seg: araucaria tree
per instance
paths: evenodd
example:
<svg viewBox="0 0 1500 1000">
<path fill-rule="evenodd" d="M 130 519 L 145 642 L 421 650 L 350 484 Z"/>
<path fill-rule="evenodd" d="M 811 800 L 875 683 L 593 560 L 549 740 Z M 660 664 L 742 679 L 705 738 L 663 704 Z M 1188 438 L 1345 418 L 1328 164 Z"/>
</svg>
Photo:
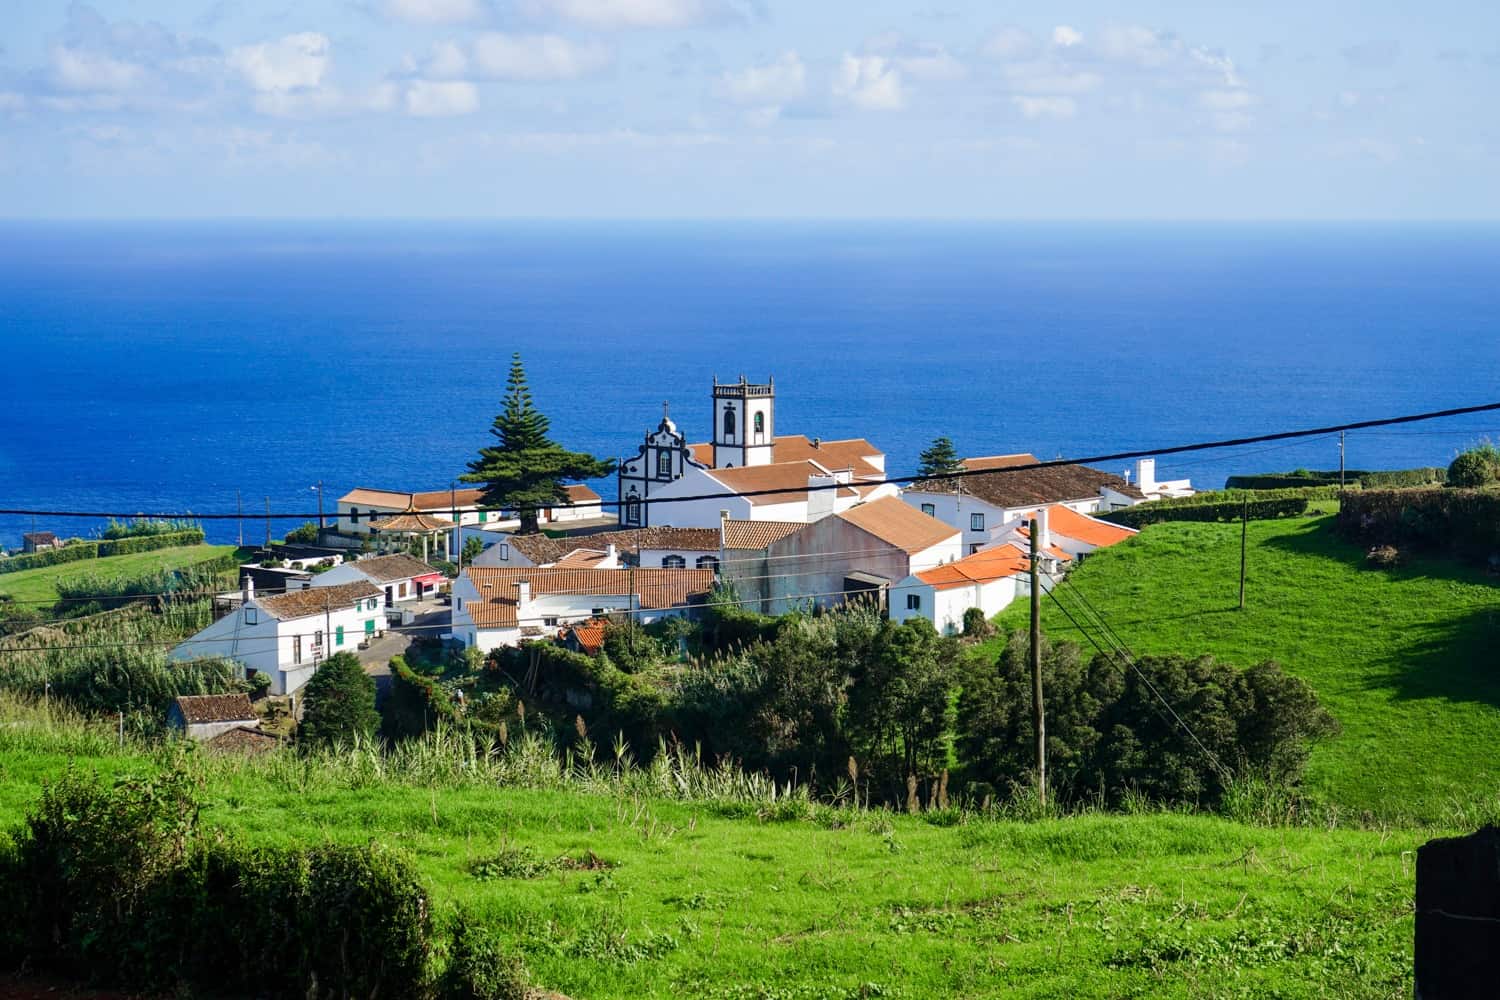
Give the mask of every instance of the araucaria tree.
<svg viewBox="0 0 1500 1000">
<path fill-rule="evenodd" d="M 358 658 L 353 653 L 341 652 L 332 656 L 320 666 L 306 685 L 303 693 L 304 715 L 298 734 L 301 741 L 308 745 L 325 745 L 373 737 L 380 721 L 375 705 L 376 690 L 374 680 L 366 674 Z"/>
<path fill-rule="evenodd" d="M 961 471 L 963 466 L 951 440 L 945 436 L 935 439 L 931 446 L 920 454 L 918 474 L 923 477 L 932 477 Z"/>
<path fill-rule="evenodd" d="M 492 508 L 516 511 L 520 519 L 520 533 L 538 532 L 538 513 L 542 508 L 566 502 L 565 482 L 608 476 L 614 469 L 614 461 L 598 459 L 586 453 L 569 451 L 549 439 L 550 420 L 533 405 L 520 354 L 514 354 L 502 411 L 493 422 L 491 432 L 499 443 L 480 449 L 479 457 L 468 464 L 470 471 L 458 478 L 482 486 L 481 503 Z"/>
</svg>

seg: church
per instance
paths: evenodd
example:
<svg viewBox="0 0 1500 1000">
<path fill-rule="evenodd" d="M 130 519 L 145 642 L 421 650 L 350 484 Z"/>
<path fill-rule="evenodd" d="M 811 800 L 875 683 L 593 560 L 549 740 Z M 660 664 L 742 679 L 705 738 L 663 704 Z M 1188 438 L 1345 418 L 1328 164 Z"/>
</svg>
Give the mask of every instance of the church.
<svg viewBox="0 0 1500 1000">
<path fill-rule="evenodd" d="M 736 383 L 712 382 L 711 441 L 690 444 L 665 409 L 656 429 L 645 436 L 635 456 L 620 460 L 617 475 L 621 527 L 718 527 L 725 511 L 731 519 L 809 523 L 869 500 L 898 495 L 896 487 L 885 482 L 885 455 L 863 438 L 832 441 L 775 433 L 775 383 L 749 383 L 742 374 Z M 731 496 L 694 499 L 725 493 Z"/>
</svg>

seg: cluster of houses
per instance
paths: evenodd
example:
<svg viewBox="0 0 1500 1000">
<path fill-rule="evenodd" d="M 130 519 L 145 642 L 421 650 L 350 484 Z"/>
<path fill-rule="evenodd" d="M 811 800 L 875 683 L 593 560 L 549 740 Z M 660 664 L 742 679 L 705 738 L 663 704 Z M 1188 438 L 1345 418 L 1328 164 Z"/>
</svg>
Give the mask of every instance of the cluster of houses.
<svg viewBox="0 0 1500 1000">
<path fill-rule="evenodd" d="M 270 676 L 273 693 L 293 693 L 329 653 L 365 646 L 402 621 L 400 606 L 447 588 L 443 638 L 484 652 L 529 640 L 553 639 L 587 651 L 598 647 L 602 621 L 623 614 L 647 623 L 667 615 L 693 615 L 713 594 L 764 614 L 834 606 L 855 599 L 878 602 L 897 622 L 920 616 L 949 634 L 962 628 L 965 611 L 977 607 L 989 618 L 1030 589 L 1031 524 L 1036 524 L 1044 587 L 1094 551 L 1129 539 L 1135 532 L 1091 515 L 1193 491 L 1189 481 L 1159 481 L 1149 458 L 1120 475 L 1080 465 L 1042 467 L 1031 453 L 964 458 L 965 475 L 900 485 L 887 481 L 885 455 L 866 439 L 827 440 L 775 433 L 775 385 L 742 378 L 712 385 L 713 429 L 708 442 L 691 443 L 664 408 L 661 421 L 617 467 L 618 518 L 609 516 L 599 495 L 585 486 L 568 487 L 567 502 L 540 513 L 543 534 L 516 535 L 517 518 L 482 506 L 477 489 L 412 492 L 359 488 L 338 499 L 337 535 L 371 541 L 382 554 L 345 559 L 317 574 L 291 572 L 280 592 L 258 597 L 248 582 L 231 612 L 178 648 L 177 656 L 226 655 Z M 461 561 L 452 583 L 426 561 L 408 554 L 420 539 L 423 554 Z M 481 551 L 467 560 L 459 553 L 476 537 Z"/>
</svg>

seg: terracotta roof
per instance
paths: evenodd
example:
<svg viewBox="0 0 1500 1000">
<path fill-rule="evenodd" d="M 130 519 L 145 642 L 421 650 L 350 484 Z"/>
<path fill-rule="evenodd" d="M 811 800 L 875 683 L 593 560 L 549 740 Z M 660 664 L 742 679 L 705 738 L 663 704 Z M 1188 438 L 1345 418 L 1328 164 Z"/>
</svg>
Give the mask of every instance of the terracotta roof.
<svg viewBox="0 0 1500 1000">
<path fill-rule="evenodd" d="M 976 471 L 1015 467 L 1021 465 L 1034 464 L 1040 461 L 1036 456 L 1028 453 L 1018 453 L 1014 454 L 978 457 L 962 459 L 962 464 L 966 470 Z"/>
<path fill-rule="evenodd" d="M 563 486 L 569 504 L 589 503 L 601 500 L 600 495 L 588 486 L 584 484 L 571 484 Z"/>
<path fill-rule="evenodd" d="M 455 527 L 455 522 L 418 512 L 407 511 L 369 524 L 375 531 L 404 532 L 432 532 L 450 530 Z"/>
<path fill-rule="evenodd" d="M 340 497 L 338 502 L 353 505 L 363 504 L 387 508 L 398 511 L 452 511 L 455 502 L 460 509 L 477 507 L 480 503 L 481 489 L 468 488 L 451 491 L 446 489 L 414 492 L 359 487 Z"/>
<path fill-rule="evenodd" d="M 348 565 L 377 583 L 384 583 L 439 573 L 440 571 L 417 558 L 404 553 L 361 558 Z"/>
<path fill-rule="evenodd" d="M 573 550 L 552 565 L 559 567 L 586 568 L 595 568 L 602 562 L 606 561 L 608 557 L 607 551 L 589 548 L 581 548 Z"/>
<path fill-rule="evenodd" d="M 999 508 L 1016 508 L 1099 497 L 1102 488 L 1107 487 L 1128 495 L 1140 495 L 1138 490 L 1119 476 L 1083 465 L 1073 465 L 1008 471 L 1009 466 L 981 464 L 981 468 L 994 468 L 992 472 L 955 479 L 919 481 L 906 488 L 909 492 L 945 494 L 961 493 L 974 496 Z M 981 463 L 997 462 L 1019 456 L 994 456 L 975 460 Z"/>
<path fill-rule="evenodd" d="M 810 460 L 793 462 L 710 470 L 706 473 L 730 491 L 742 494 L 771 489 L 777 492 L 744 497 L 753 505 L 770 505 L 803 501 L 808 499 L 809 477 L 826 477 L 828 473 Z M 858 493 L 847 485 L 833 491 L 838 497 L 847 498 L 857 497 Z"/>
<path fill-rule="evenodd" d="M 883 457 L 883 453 L 866 439 L 847 439 L 814 443 L 804 435 L 779 435 L 774 438 L 772 448 L 772 464 L 812 460 L 830 470 L 852 469 L 856 478 L 884 478 L 884 472 L 867 460 L 871 457 Z M 711 441 L 688 445 L 694 459 L 703 464 L 713 467 L 713 447 Z"/>
<path fill-rule="evenodd" d="M 915 554 L 945 541 L 958 538 L 959 530 L 921 512 L 897 497 L 888 497 L 876 501 L 860 504 L 834 516 L 858 527 L 867 533 L 910 554 Z"/>
<path fill-rule="evenodd" d="M 23 533 L 22 537 L 25 542 L 33 544 L 40 544 L 53 542 L 57 541 L 57 537 L 53 532 L 47 531 Z"/>
<path fill-rule="evenodd" d="M 1063 505 L 1051 505 L 1047 507 L 1048 513 L 1048 529 L 1051 533 L 1099 547 L 1114 545 L 1136 535 L 1137 531 L 1081 514 Z M 1021 515 L 1027 518 L 1034 518 L 1036 511 Z"/>
<path fill-rule="evenodd" d="M 275 619 L 285 621 L 323 614 L 326 610 L 344 608 L 369 597 L 380 597 L 382 590 L 366 580 L 333 586 L 289 591 L 282 594 L 255 599 L 254 603 Z"/>
<path fill-rule="evenodd" d="M 920 579 L 940 591 L 977 583 L 984 584 L 1030 571 L 1029 560 L 1016 546 L 1006 544 L 986 549 L 957 561 L 929 569 L 915 575 Z"/>
<path fill-rule="evenodd" d="M 244 727 L 237 727 L 219 734 L 203 744 L 206 748 L 222 752 L 229 752 L 256 755 L 274 750 L 282 744 L 282 740 L 274 735 L 256 728 Z"/>
<path fill-rule="evenodd" d="M 175 698 L 174 703 L 187 724 L 196 724 L 251 720 L 257 720 L 258 716 L 246 693 L 214 695 L 186 695 Z"/>
<path fill-rule="evenodd" d="M 512 535 L 502 538 L 533 563 L 540 566 L 558 563 L 570 553 L 580 549 L 603 551 L 612 543 L 619 552 L 637 553 L 646 549 L 710 552 L 717 552 L 719 547 L 717 530 L 705 528 L 647 527 L 556 538 L 542 534 Z"/>
<path fill-rule="evenodd" d="M 464 608 L 479 628 L 513 627 L 517 625 L 518 581 L 529 581 L 533 599 L 542 595 L 581 594 L 604 596 L 629 596 L 632 585 L 639 596 L 639 606 L 648 609 L 662 609 L 687 605 L 691 596 L 708 594 L 714 583 L 714 570 L 662 569 L 578 569 L 558 567 L 470 567 L 463 571 L 484 598 L 479 602 L 468 602 Z"/>
<path fill-rule="evenodd" d="M 744 550 L 754 550 L 765 549 L 775 542 L 805 527 L 805 523 L 799 522 L 737 520 L 725 520 L 724 525 L 724 544 L 725 549 Z"/>
<path fill-rule="evenodd" d="M 562 632 L 562 638 L 571 637 L 582 651 L 590 655 L 596 655 L 602 648 L 608 621 L 595 618 L 570 626 Z"/>
<path fill-rule="evenodd" d="M 1055 544 L 1044 547 L 1043 551 L 1048 555 L 1060 561 L 1072 561 L 1072 556 Z M 1024 550 L 1029 554 L 1029 546 L 1030 532 L 1027 527 L 1023 526 L 1016 529 L 1016 533 L 1021 537 L 1027 540 Z"/>
</svg>

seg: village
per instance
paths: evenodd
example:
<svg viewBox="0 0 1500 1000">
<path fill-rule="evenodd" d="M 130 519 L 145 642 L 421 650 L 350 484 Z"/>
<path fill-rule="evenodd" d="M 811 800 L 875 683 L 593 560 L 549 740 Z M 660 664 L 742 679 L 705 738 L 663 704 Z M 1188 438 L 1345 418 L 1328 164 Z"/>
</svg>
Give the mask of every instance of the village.
<svg viewBox="0 0 1500 1000">
<path fill-rule="evenodd" d="M 529 642 L 553 642 L 591 655 L 598 652 L 607 622 L 624 619 L 646 626 L 668 617 L 695 618 L 710 600 L 773 616 L 864 602 L 898 623 L 922 617 L 942 634 L 958 634 L 973 613 L 990 619 L 1030 591 L 1032 531 L 1035 524 L 1040 580 L 1047 589 L 1097 549 L 1117 544 L 1137 532 L 1094 515 L 1194 491 L 1188 480 L 1159 481 L 1151 458 L 1117 474 L 1081 465 L 1044 466 L 1028 452 L 956 459 L 957 477 L 888 482 L 886 454 L 865 438 L 833 440 L 776 432 L 776 385 L 741 378 L 711 385 L 712 427 L 709 441 L 693 443 L 664 407 L 660 421 L 616 467 L 617 504 L 608 504 L 586 484 L 565 485 L 563 501 L 534 512 L 539 531 L 524 533 L 517 512 L 487 506 L 476 487 L 410 491 L 364 485 L 344 493 L 314 540 L 270 546 L 263 561 L 240 566 L 240 590 L 219 596 L 217 620 L 173 649 L 175 661 L 221 658 L 235 662 L 265 693 L 292 699 L 330 655 L 353 651 L 376 679 L 388 674 L 388 662 L 415 640 L 483 654 Z M 210 714 L 189 730 L 211 736 L 246 721 Z M 238 700 L 228 713 L 255 718 Z"/>
</svg>

